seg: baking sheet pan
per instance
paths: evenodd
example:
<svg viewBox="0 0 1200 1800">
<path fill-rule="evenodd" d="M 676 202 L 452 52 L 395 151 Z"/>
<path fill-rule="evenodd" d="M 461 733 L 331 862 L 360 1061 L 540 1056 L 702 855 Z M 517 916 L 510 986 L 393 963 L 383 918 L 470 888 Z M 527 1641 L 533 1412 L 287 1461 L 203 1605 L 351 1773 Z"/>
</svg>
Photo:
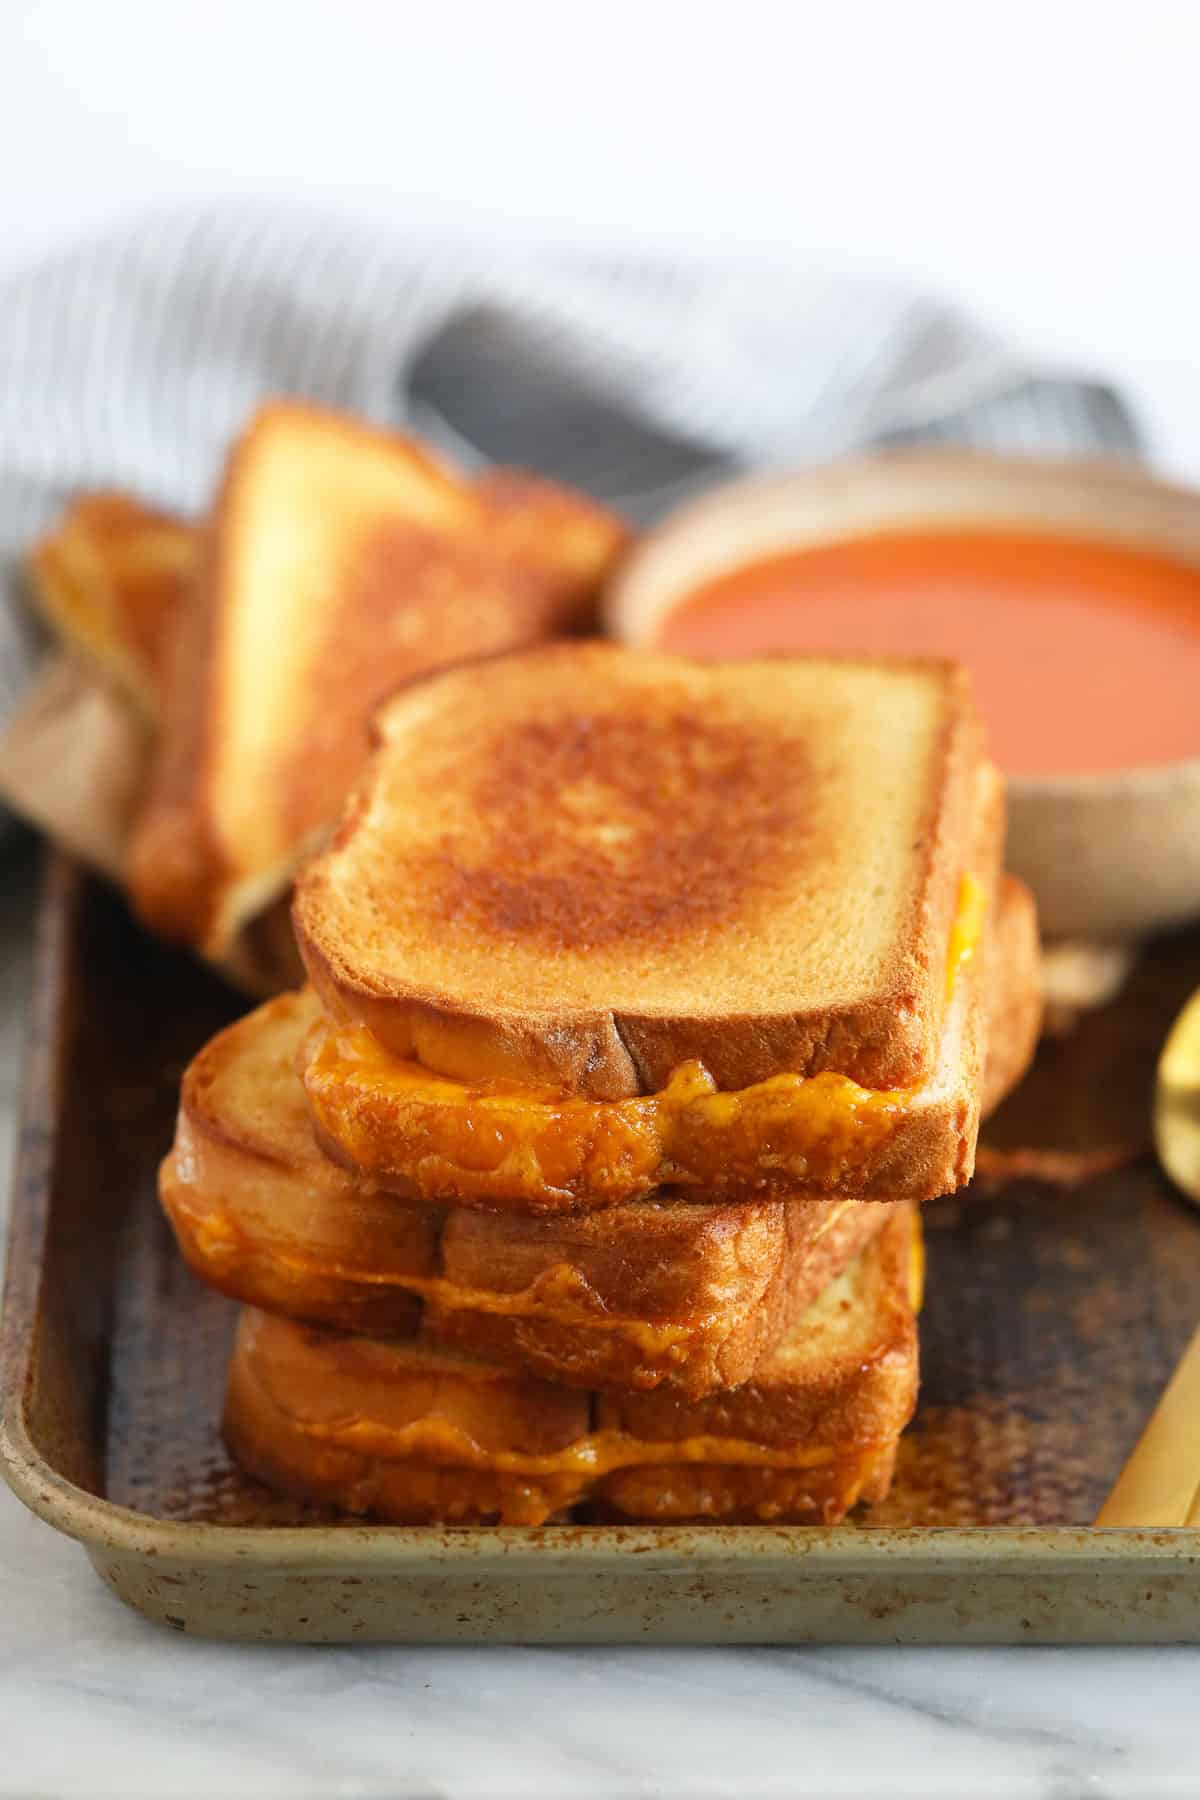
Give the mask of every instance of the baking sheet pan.
<svg viewBox="0 0 1200 1800">
<path fill-rule="evenodd" d="M 1028 1180 L 928 1207 L 929 1283 L 922 1335 L 923 1395 L 889 1500 L 840 1528 L 418 1530 L 349 1522 L 273 1497 L 232 1468 L 215 1429 L 234 1306 L 196 1284 L 178 1258 L 154 1200 L 155 1165 L 169 1142 L 178 1077 L 189 1055 L 239 1004 L 220 984 L 139 933 L 116 898 L 54 856 L 42 903 L 25 1111 L 16 1184 L 0 1368 L 0 1453 L 13 1486 L 38 1513 L 83 1543 L 100 1574 L 126 1600 L 175 1629 L 246 1639 L 514 1642 L 1200 1642 L 1200 1531 L 1097 1532 L 1089 1524 L 1200 1315 L 1200 1221 L 1142 1157 L 1067 1192 Z M 995 1123 L 993 1141 L 1065 1147 L 1138 1140 L 1155 1053 L 1173 1009 L 1200 980 L 1200 933 L 1155 945 L 1124 995 L 1067 1042 L 1045 1046 L 1034 1075 Z"/>
</svg>

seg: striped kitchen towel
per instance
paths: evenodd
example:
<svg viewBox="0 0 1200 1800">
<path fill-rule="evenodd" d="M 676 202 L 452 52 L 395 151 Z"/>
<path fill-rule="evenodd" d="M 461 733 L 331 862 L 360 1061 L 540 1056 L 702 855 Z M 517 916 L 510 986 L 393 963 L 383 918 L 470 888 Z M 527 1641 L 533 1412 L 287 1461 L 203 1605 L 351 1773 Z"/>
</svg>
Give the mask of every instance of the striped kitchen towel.
<svg viewBox="0 0 1200 1800">
<path fill-rule="evenodd" d="M 1118 396 L 1102 384 L 1039 370 L 950 309 L 892 285 L 760 269 L 681 266 L 637 258 L 487 255 L 425 247 L 319 216 L 245 207 L 159 216 L 52 257 L 0 283 L 0 559 L 7 579 L 0 600 L 0 723 L 24 684 L 37 648 L 11 579 L 21 551 L 74 491 L 115 487 L 184 513 L 203 508 L 228 441 L 263 397 L 289 394 L 416 429 L 464 463 L 512 462 L 560 476 L 646 522 L 682 496 L 744 467 L 797 464 L 865 445 L 933 439 L 1039 451 L 1137 452 L 1136 429 Z"/>
</svg>

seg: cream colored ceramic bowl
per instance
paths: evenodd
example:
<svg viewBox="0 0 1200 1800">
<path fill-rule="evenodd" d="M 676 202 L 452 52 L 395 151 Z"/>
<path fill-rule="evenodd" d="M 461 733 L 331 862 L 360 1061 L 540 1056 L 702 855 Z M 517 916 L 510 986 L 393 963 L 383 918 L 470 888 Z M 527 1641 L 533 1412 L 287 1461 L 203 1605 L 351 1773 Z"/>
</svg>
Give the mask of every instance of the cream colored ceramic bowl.
<svg viewBox="0 0 1200 1800">
<path fill-rule="evenodd" d="M 681 509 L 645 539 L 626 564 L 607 601 L 607 625 L 614 636 L 643 648 L 654 645 L 667 614 L 701 585 L 748 562 L 813 544 L 895 528 L 1001 526 L 1082 536 L 1169 554 L 1200 567 L 1200 496 L 1123 465 L 1005 458 L 962 451 L 904 451 L 876 455 L 785 475 L 749 478 L 727 485 Z M 1009 867 L 1033 886 L 1047 935 L 1128 939 L 1200 916 L 1200 763 L 1197 759 L 1107 773 L 1012 777 L 1009 786 Z"/>
</svg>

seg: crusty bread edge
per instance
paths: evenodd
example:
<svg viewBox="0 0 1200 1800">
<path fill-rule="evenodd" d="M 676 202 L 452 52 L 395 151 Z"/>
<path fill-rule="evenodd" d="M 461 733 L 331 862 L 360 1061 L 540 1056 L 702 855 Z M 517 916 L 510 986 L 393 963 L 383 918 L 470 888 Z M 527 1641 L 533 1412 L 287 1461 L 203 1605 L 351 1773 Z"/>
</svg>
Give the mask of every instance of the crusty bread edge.
<svg viewBox="0 0 1200 1800">
<path fill-rule="evenodd" d="M 997 902 L 997 929 L 988 935 L 985 985 L 988 1005 L 987 1051 L 982 1096 L 982 1118 L 988 1118 L 1021 1082 L 1033 1059 L 1041 1033 L 1043 1013 L 1043 997 L 1040 975 L 1040 947 L 1036 907 L 1032 893 L 1020 879 L 1007 874 L 1002 877 Z"/>
<path fill-rule="evenodd" d="M 172 634 L 167 684 L 166 727 L 155 781 L 131 846 L 129 882 L 134 908 L 146 923 L 166 938 L 191 945 L 213 962 L 234 957 L 241 928 L 285 893 L 297 868 L 317 847 L 318 839 L 300 842 L 282 862 L 238 878 L 214 822 L 216 721 L 211 704 L 223 649 L 227 561 L 238 538 L 238 500 L 245 471 L 280 424 L 306 423 L 339 433 L 344 439 L 390 449 L 400 447 L 439 481 L 453 483 L 451 470 L 413 438 L 370 425 L 344 413 L 289 400 L 272 400 L 262 404 L 228 453 L 203 539 L 199 572 L 188 603 Z"/>
<path fill-rule="evenodd" d="M 185 943 L 217 960 L 225 953 L 236 931 L 218 926 L 221 890 L 230 870 L 213 827 L 209 803 L 212 722 L 207 708 L 220 651 L 220 597 L 226 554 L 227 522 L 237 482 L 246 461 L 257 453 L 259 426 L 257 419 L 233 448 L 225 464 L 212 514 L 204 527 L 197 578 L 171 632 L 166 674 L 165 725 L 154 782 L 130 846 L 128 885 L 135 912 L 148 926 L 171 941 Z"/>
</svg>

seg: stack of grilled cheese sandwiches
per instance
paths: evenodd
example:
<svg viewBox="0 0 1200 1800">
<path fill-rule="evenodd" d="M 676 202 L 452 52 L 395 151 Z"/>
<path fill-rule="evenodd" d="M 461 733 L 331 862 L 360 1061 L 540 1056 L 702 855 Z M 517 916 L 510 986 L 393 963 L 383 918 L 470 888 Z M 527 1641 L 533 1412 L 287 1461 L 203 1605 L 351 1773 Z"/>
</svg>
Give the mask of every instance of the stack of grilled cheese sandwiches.
<svg viewBox="0 0 1200 1800">
<path fill-rule="evenodd" d="M 292 915 L 308 985 L 270 1000 L 207 1044 L 188 1070 L 160 1194 L 185 1256 L 200 1278 L 241 1302 L 224 1423 L 232 1454 L 257 1479 L 300 1498 L 400 1523 L 531 1524 L 558 1519 L 826 1523 L 885 1493 L 917 1389 L 921 1203 L 970 1179 L 979 1119 L 1020 1077 L 1038 1032 L 1036 923 L 1028 893 L 1001 873 L 1003 798 L 963 677 L 949 665 L 799 657 L 715 666 L 576 640 L 477 660 L 403 685 L 375 714 L 375 748 L 332 838 L 299 874 Z"/>
</svg>

